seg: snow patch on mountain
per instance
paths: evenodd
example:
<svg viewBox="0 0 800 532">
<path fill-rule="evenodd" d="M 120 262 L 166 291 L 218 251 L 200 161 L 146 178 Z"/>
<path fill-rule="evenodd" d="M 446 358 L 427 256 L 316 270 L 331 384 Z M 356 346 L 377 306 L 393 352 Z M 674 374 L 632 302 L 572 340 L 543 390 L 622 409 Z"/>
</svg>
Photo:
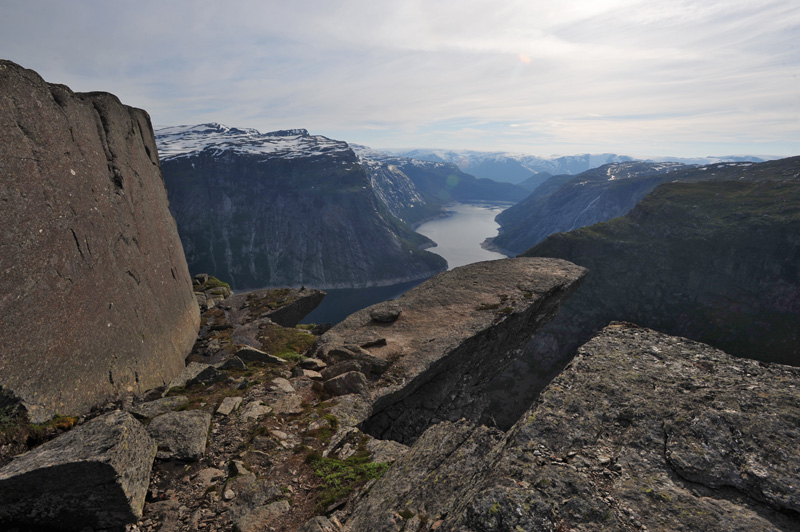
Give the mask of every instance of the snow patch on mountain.
<svg viewBox="0 0 800 532">
<path fill-rule="evenodd" d="M 214 155 L 219 155 L 227 151 L 242 154 L 250 154 L 265 155 L 269 158 L 277 157 L 286 158 L 308 157 L 350 150 L 349 145 L 345 142 L 334 140 L 318 135 L 310 135 L 306 129 L 293 129 L 262 133 L 255 129 L 231 127 L 216 123 L 165 127 L 154 130 L 161 160 L 190 156 L 208 149 L 214 150 Z"/>
</svg>

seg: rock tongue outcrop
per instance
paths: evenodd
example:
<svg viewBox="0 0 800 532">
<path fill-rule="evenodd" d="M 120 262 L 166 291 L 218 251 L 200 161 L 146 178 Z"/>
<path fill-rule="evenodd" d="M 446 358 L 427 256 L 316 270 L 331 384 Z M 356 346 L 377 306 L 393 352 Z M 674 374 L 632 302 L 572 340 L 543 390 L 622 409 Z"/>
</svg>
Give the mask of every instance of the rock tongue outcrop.
<svg viewBox="0 0 800 532">
<path fill-rule="evenodd" d="M 435 530 L 440 531 L 671 530 L 798 530 L 800 500 L 797 484 L 800 455 L 796 442 L 800 435 L 800 369 L 734 358 L 706 345 L 622 323 L 613 323 L 582 347 L 569 367 L 557 377 L 500 443 L 488 442 L 485 428 L 441 423 L 430 428 L 356 507 L 345 530 Z M 475 448 L 483 448 L 481 460 L 475 460 Z M 447 473 L 461 470 L 460 478 Z"/>
<path fill-rule="evenodd" d="M 393 306 L 394 321 L 377 321 L 375 308 L 367 308 L 352 315 L 322 336 L 319 341 L 318 356 L 330 364 L 325 373 L 332 379 L 338 379 L 356 369 L 369 378 L 366 392 L 363 385 L 356 389 L 371 406 L 373 415 L 362 423 L 362 428 L 373 436 L 410 443 L 431 424 L 444 420 L 457 420 L 465 416 L 476 421 L 491 422 L 482 393 L 482 386 L 516 355 L 529 337 L 555 314 L 562 301 L 575 291 L 586 270 L 564 261 L 548 259 L 532 261 L 524 259 L 506 259 L 469 265 L 438 275 L 400 297 Z M 338 364 L 347 365 L 347 372 L 338 373 Z"/>
<path fill-rule="evenodd" d="M 0 149 L 0 228 L 0 281 L 3 354 L 0 358 L 0 388 L 22 400 L 34 421 L 48 418 L 54 413 L 77 413 L 120 393 L 139 392 L 163 384 L 180 371 L 197 334 L 199 315 L 175 223 L 169 212 L 150 120 L 146 112 L 122 105 L 115 96 L 103 93 L 77 94 L 62 85 L 47 84 L 34 72 L 7 61 L 0 61 L 0 127 L 4 134 Z"/>
</svg>

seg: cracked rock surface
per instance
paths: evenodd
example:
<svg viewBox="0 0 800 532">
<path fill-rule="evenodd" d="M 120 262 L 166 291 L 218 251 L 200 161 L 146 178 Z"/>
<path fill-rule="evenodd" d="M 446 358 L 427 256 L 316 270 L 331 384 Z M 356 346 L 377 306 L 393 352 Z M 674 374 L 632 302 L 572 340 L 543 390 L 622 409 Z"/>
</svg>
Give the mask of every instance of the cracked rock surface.
<svg viewBox="0 0 800 532">
<path fill-rule="evenodd" d="M 471 430 L 462 425 L 431 427 L 355 509 L 345 530 L 361 530 L 374 517 L 370 530 L 504 531 L 609 530 L 757 531 L 800 530 L 798 485 L 800 462 L 800 369 L 734 358 L 706 345 L 623 323 L 613 323 L 582 347 L 571 364 L 552 382 L 503 440 L 483 452 L 483 462 L 473 460 L 471 451 L 484 428 L 477 427 L 441 460 L 442 449 L 457 433 Z M 455 484 L 445 472 L 454 470 L 464 472 Z"/>
</svg>

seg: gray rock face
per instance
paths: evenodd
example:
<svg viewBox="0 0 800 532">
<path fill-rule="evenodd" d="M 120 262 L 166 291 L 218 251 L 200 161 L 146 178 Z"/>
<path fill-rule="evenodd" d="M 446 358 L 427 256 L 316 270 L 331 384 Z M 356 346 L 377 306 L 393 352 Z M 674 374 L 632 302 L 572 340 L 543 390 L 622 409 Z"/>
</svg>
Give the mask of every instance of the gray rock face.
<svg viewBox="0 0 800 532">
<path fill-rule="evenodd" d="M 63 85 L 47 84 L 34 72 L 7 61 L 0 61 L 0 128 L 4 133 L 0 149 L 0 173 L 4 177 L 0 195 L 0 248 L 0 279 L 3 355 L 0 359 L 0 387 L 22 400 L 33 420 L 49 419 L 54 413 L 82 413 L 98 403 L 131 392 L 139 393 L 163 384 L 179 373 L 195 339 L 199 324 L 199 313 L 174 220 L 170 214 L 148 113 L 122 105 L 115 96 L 103 93 L 76 94 Z"/>
<path fill-rule="evenodd" d="M 437 524 L 436 531 L 551 531 L 560 530 L 765 531 L 798 530 L 797 472 L 800 467 L 800 449 L 794 444 L 800 435 L 800 369 L 734 358 L 708 346 L 623 323 L 613 323 L 580 349 L 577 356 L 497 445 L 490 442 L 473 458 L 481 428 L 442 424 L 431 427 L 356 507 L 346 530 L 360 530 L 372 514 L 377 524 L 369 530 L 420 530 L 401 514 Z M 462 471 L 461 477 L 447 476 L 448 471 Z"/>
<path fill-rule="evenodd" d="M 323 387 L 326 392 L 332 395 L 361 394 L 369 393 L 369 385 L 366 378 L 363 373 L 356 371 L 349 371 L 325 381 Z"/>
<path fill-rule="evenodd" d="M 376 437 L 410 443 L 431 424 L 444 420 L 457 420 L 463 417 L 491 422 L 482 393 L 482 386 L 516 355 L 529 336 L 556 313 L 562 301 L 574 291 L 585 273 L 584 269 L 563 261 L 547 259 L 508 259 L 469 265 L 438 275 L 401 296 L 396 303 L 403 309 L 395 321 L 388 323 L 374 321 L 371 307 L 357 312 L 320 337 L 317 356 L 332 365 L 321 372 L 327 380 L 326 385 L 349 374 L 336 370 L 340 363 L 349 370 L 363 373 L 369 390 L 348 387 L 337 393 L 361 392 L 373 413 L 362 425 L 363 431 Z M 372 363 L 369 370 L 358 364 L 379 360 L 382 364 Z M 383 342 L 373 342 L 379 336 Z"/>
<path fill-rule="evenodd" d="M 159 447 L 157 457 L 161 459 L 174 459 L 190 461 L 199 460 L 205 453 L 209 428 L 211 421 L 211 415 L 207 412 L 197 410 L 169 412 L 153 419 L 147 426 L 147 431 Z"/>
<path fill-rule="evenodd" d="M 94 419 L 18 458 L 0 470 L 0 523 L 6 531 L 14 525 L 22 526 L 51 527 L 55 529 L 79 530 L 89 527 L 96 529 L 122 530 L 126 523 L 134 522 L 141 515 L 156 447 L 141 424 L 127 413 L 117 411 Z"/>
</svg>

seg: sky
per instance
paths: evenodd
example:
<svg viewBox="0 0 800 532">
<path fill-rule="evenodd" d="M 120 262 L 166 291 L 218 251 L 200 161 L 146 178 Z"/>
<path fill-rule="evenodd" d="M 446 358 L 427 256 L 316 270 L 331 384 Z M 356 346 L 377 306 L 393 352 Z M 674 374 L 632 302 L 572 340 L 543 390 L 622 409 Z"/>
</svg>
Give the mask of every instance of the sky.
<svg viewBox="0 0 800 532">
<path fill-rule="evenodd" d="M 589 153 L 615 153 L 635 156 L 800 155 L 800 3 L 796 0 L 518 0 L 285 0 L 236 1 L 139 0 L 135 2 L 42 0 L 1 0 L 0 5 L 0 57 L 37 71 L 46 81 L 65 84 L 75 91 L 106 91 L 116 94 L 124 103 L 147 110 L 155 126 L 213 122 L 268 131 L 292 128 L 377 148 L 436 148 L 515 152 L 543 156 Z"/>
</svg>

